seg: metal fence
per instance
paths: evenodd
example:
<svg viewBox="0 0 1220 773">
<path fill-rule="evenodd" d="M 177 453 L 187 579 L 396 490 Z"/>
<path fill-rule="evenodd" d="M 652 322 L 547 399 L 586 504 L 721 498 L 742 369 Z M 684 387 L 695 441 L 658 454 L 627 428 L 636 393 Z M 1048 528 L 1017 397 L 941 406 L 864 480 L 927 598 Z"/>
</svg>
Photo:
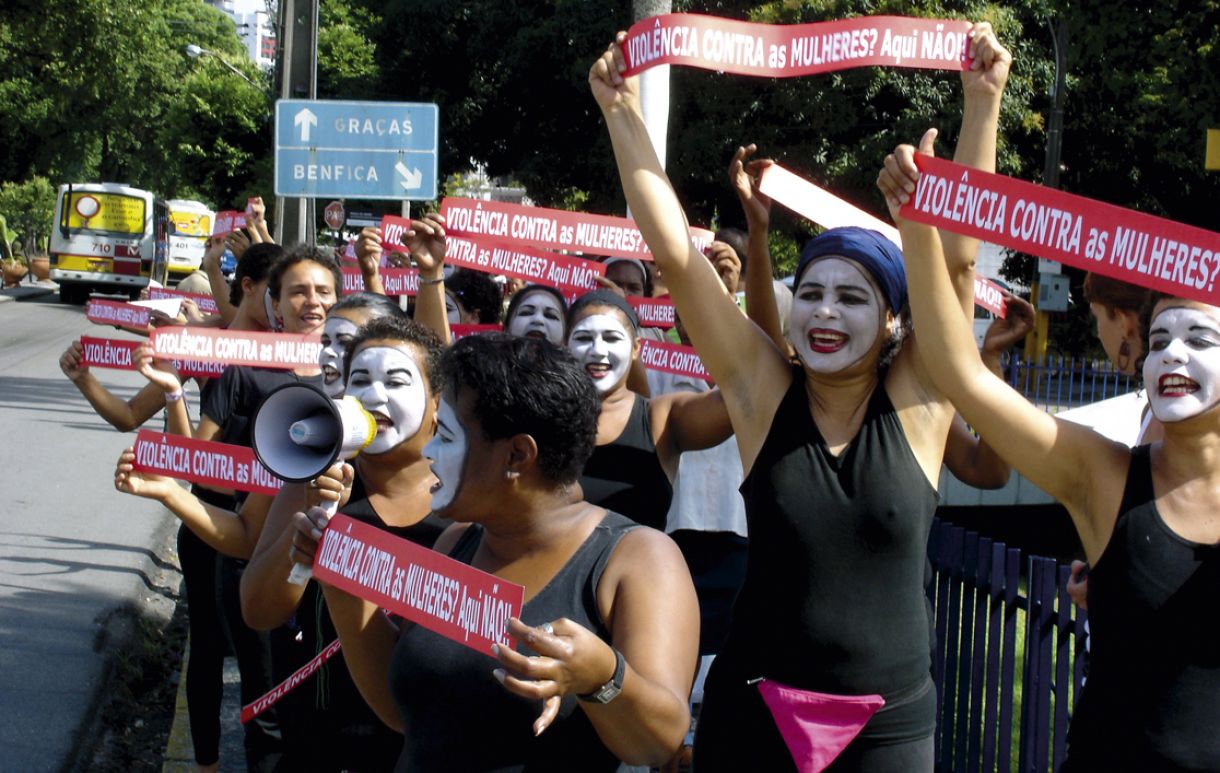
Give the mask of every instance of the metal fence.
<svg viewBox="0 0 1220 773">
<path fill-rule="evenodd" d="M 1021 576 L 1022 551 L 939 520 L 934 525 L 928 550 L 934 573 L 928 593 L 934 612 L 936 644 L 933 654 L 933 675 L 938 688 L 937 771 L 1039 773 L 1056 770 L 1064 759 L 1069 715 L 1084 676 L 1084 612 L 1071 604 L 1066 592 L 1070 569 L 1047 557 L 1027 556 L 1025 578 Z"/>
<path fill-rule="evenodd" d="M 1003 376 L 1007 382 L 1033 402 L 1053 412 L 1095 402 L 1128 393 L 1138 388 L 1139 383 L 1133 376 L 1121 373 L 1107 360 L 1050 357 L 1041 362 L 1024 361 L 1014 354 L 1003 365 Z"/>
</svg>

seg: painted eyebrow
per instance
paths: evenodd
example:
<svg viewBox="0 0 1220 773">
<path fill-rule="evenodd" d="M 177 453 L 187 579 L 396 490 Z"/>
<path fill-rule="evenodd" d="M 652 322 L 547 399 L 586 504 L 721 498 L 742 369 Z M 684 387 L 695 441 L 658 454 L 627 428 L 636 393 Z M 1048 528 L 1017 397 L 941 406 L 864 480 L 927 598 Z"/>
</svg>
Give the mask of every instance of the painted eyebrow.
<svg viewBox="0 0 1220 773">
<path fill-rule="evenodd" d="M 870 289 L 862 286 L 847 284 L 834 285 L 835 292 L 854 291 L 866 294 L 870 293 Z M 811 281 L 802 282 L 798 289 L 803 289 L 807 287 L 826 289 L 826 286 L 820 283 Z"/>
</svg>

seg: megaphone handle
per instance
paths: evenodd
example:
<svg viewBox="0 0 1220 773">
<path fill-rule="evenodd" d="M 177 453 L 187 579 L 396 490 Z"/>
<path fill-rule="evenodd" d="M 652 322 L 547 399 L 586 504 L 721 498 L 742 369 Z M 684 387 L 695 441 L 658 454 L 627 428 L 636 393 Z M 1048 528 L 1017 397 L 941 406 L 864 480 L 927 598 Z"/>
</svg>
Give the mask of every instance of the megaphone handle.
<svg viewBox="0 0 1220 773">
<path fill-rule="evenodd" d="M 288 577 L 288 583 L 303 586 L 312 578 L 312 568 L 301 563 L 294 563 L 292 568 Z M 319 506 L 325 511 L 328 521 L 336 514 L 338 505 L 338 500 L 328 500 Z"/>
</svg>

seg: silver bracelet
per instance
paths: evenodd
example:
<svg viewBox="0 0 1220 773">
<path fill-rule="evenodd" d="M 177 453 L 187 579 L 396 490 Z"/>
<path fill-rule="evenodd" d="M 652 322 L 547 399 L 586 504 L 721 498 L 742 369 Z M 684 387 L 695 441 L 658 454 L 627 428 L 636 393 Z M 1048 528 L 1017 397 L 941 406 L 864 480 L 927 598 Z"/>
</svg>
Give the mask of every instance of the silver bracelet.
<svg viewBox="0 0 1220 773">
<path fill-rule="evenodd" d="M 442 276 L 434 279 L 426 279 L 421 277 L 419 280 L 419 285 L 435 285 L 442 284 L 445 280 L 443 274 Z"/>
<path fill-rule="evenodd" d="M 165 394 L 165 401 L 167 404 L 177 402 L 183 399 L 184 393 L 182 389 L 178 389 L 177 391 L 171 392 Z"/>
</svg>

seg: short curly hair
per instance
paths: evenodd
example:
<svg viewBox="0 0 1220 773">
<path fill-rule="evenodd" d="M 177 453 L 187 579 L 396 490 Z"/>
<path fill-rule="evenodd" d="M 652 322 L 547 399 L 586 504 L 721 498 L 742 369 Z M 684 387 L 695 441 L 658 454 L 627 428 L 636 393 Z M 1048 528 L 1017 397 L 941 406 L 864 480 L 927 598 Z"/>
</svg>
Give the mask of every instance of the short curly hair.
<svg viewBox="0 0 1220 773">
<path fill-rule="evenodd" d="M 450 393 L 456 396 L 468 389 L 475 394 L 474 412 L 487 440 L 498 440 L 521 434 L 531 435 L 538 447 L 538 467 L 546 479 L 560 486 L 573 483 L 578 479 L 594 449 L 601 403 L 592 382 L 567 350 L 544 340 L 519 338 L 503 333 L 488 333 L 461 339 L 445 352 L 442 362 L 444 377 Z"/>
<path fill-rule="evenodd" d="M 357 351 L 369 340 L 392 340 L 401 341 L 413 345 L 424 353 L 424 361 L 419 363 L 427 380 L 432 396 L 443 393 L 445 383 L 441 362 L 444 348 L 438 337 L 428 328 L 404 316 L 393 315 L 373 318 L 360 327 L 346 350 L 344 362 L 344 377 L 345 383 L 350 373 L 351 364 Z"/>
</svg>

